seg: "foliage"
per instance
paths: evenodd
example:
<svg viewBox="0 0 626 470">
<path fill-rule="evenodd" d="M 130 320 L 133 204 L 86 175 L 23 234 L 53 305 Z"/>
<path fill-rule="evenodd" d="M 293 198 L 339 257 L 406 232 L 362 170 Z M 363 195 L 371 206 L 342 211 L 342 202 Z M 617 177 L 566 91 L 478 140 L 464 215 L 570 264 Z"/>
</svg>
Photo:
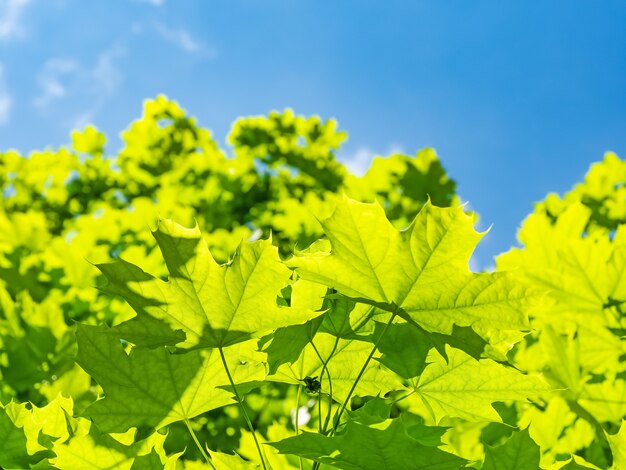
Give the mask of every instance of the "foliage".
<svg viewBox="0 0 626 470">
<path fill-rule="evenodd" d="M 162 96 L 145 103 L 143 116 L 122 133 L 122 149 L 115 155 L 106 155 L 106 137 L 92 126 L 73 133 L 71 147 L 20 155 L 13 150 L 0 154 L 0 365 L 0 468 L 118 469 L 273 468 L 413 469 L 502 468 L 622 468 L 626 413 L 625 314 L 626 233 L 622 208 L 626 165 L 613 154 L 592 167 L 586 181 L 561 198 L 551 194 L 523 224 L 519 236 L 522 245 L 498 257 L 496 272 L 472 273 L 467 266 L 481 235 L 474 228 L 475 215 L 466 213 L 450 179 L 431 148 L 410 156 L 377 157 L 363 177 L 354 175 L 335 157 L 347 135 L 331 120 L 299 116 L 289 110 L 236 120 L 228 139 L 230 150 L 221 149 L 208 131 L 173 102 Z"/>
<path fill-rule="evenodd" d="M 545 451 L 543 462 L 565 453 L 578 454 L 601 468 L 610 466 L 610 436 L 618 431 L 626 409 L 626 369 L 623 359 L 626 348 L 624 340 L 626 320 L 622 306 L 626 297 L 624 274 L 626 266 L 626 235 L 615 206 L 626 174 L 615 171 L 624 164 L 613 154 L 608 153 L 603 162 L 593 165 L 583 184 L 578 185 L 561 199 L 560 213 L 549 211 L 555 196 L 550 196 L 525 220 L 518 235 L 524 245 L 498 257 L 498 268 L 515 269 L 519 278 L 548 292 L 544 306 L 533 313 L 533 332 L 517 347 L 513 362 L 519 367 L 544 373 L 557 392 L 543 399 L 541 405 L 527 410 L 519 419 L 529 425 L 530 435 Z"/>
</svg>

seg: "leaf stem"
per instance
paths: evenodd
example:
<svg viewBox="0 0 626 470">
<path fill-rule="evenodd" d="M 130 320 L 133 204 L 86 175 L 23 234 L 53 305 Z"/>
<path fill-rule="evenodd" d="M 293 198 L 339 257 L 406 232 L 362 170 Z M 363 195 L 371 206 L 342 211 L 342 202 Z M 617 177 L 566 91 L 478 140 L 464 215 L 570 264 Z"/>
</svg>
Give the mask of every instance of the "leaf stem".
<svg viewBox="0 0 626 470">
<path fill-rule="evenodd" d="M 333 391 L 332 380 L 329 372 L 327 368 L 328 363 L 336 351 L 340 338 L 337 336 L 334 345 L 328 358 L 324 364 L 322 372 L 323 373 L 325 369 L 329 383 L 329 409 L 325 419 L 325 421 L 321 432 L 325 434 L 329 423 L 332 411 L 333 399 Z"/>
<path fill-rule="evenodd" d="M 395 399 L 390 403 L 395 404 L 407 398 L 416 392 L 414 391 L 416 390 L 411 390 L 411 391 L 404 395 L 399 398 Z"/>
<path fill-rule="evenodd" d="M 299 407 L 301 392 L 301 386 L 299 383 L 298 386 L 296 399 L 295 420 L 294 426 L 295 428 L 295 433 L 297 437 L 299 434 Z"/>
<path fill-rule="evenodd" d="M 339 425 L 340 419 L 343 413 L 348 405 L 353 394 L 361 378 L 375 353 L 380 342 L 386 331 L 397 315 L 397 310 L 394 310 L 389 320 L 385 325 L 380 335 L 377 339 L 363 366 L 360 371 L 355 380 L 342 405 L 337 415 L 332 429 L 330 430 L 329 435 L 331 436 L 335 434 Z"/>
<path fill-rule="evenodd" d="M 333 395 L 332 380 L 327 366 L 337 349 L 340 337 L 336 337 L 333 347 L 327 359 L 323 359 L 318 349 L 311 339 L 310 343 L 322 364 L 322 369 L 320 373 L 320 377 L 321 381 L 325 372 L 329 383 L 329 407 L 328 412 L 324 421 L 324 425 L 322 427 L 321 399 L 318 398 L 319 432 L 321 433 L 325 433 L 329 422 L 332 411 Z"/>
<path fill-rule="evenodd" d="M 185 419 L 184 422 L 193 440 L 204 458 L 209 465 L 215 470 L 215 467 L 211 460 L 209 456 L 204 449 L 198 439 L 188 419 Z"/>
<path fill-rule="evenodd" d="M 295 433 L 297 437 L 299 434 L 299 417 L 300 403 L 301 391 L 302 387 L 301 384 L 298 384 L 297 395 L 296 399 L 295 422 L 294 424 L 295 428 Z M 299 456 L 299 466 L 300 470 L 302 470 L 303 466 L 302 457 Z"/>
<path fill-rule="evenodd" d="M 262 466 L 264 470 L 267 470 L 267 468 L 264 457 L 253 426 L 248 414 L 246 410 L 242 399 L 238 392 L 229 369 L 223 350 L 220 346 L 218 349 L 220 354 L 223 365 L 231 385 L 234 393 L 243 415 L 246 422 L 254 440 L 257 449 L 260 457 Z"/>
<path fill-rule="evenodd" d="M 568 399 L 567 403 L 570 408 L 577 416 L 591 424 L 594 429 L 597 438 L 600 443 L 602 443 L 603 447 L 610 448 L 604 429 L 599 421 L 587 410 L 578 403 L 578 401 L 572 399 Z"/>
</svg>

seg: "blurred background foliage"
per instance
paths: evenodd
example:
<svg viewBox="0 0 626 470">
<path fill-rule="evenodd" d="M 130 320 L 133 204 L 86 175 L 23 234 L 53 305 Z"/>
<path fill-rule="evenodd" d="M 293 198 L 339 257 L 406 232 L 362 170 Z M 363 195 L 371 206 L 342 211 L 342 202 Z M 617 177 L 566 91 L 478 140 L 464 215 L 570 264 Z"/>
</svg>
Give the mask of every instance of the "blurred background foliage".
<svg viewBox="0 0 626 470">
<path fill-rule="evenodd" d="M 102 392 L 76 362 L 75 322 L 116 325 L 135 315 L 121 299 L 101 294 L 95 287 L 104 283 L 93 264 L 118 257 L 140 265 L 156 276 L 167 275 L 150 232 L 159 218 L 171 218 L 186 226 L 198 224 L 215 258 L 226 263 L 241 242 L 271 236 L 284 258 L 323 236 L 319 220 L 331 213 L 338 199 L 346 195 L 365 202 L 378 200 L 396 227 L 405 228 L 429 198 L 437 206 L 460 205 L 455 182 L 446 172 L 433 149 L 425 148 L 413 156 L 398 154 L 375 158 L 364 176 L 352 175 L 335 156 L 348 135 L 332 120 L 297 115 L 290 110 L 236 120 L 228 136 L 228 148 L 220 148 L 209 130 L 199 126 L 177 103 L 161 96 L 145 102 L 142 116 L 122 132 L 123 147 L 115 154 L 107 153 L 107 138 L 93 126 L 72 133 L 70 146 L 22 155 L 12 150 L 0 154 L 0 355 L 0 402 L 29 402 L 35 406 L 78 414 Z M 541 402 L 518 407 L 500 404 L 496 407 L 505 424 L 469 423 L 450 419 L 445 449 L 469 460 L 482 461 L 487 447 L 502 444 L 511 434 L 513 426 L 528 427 L 530 437 L 541 449 L 542 466 L 558 459 L 574 468 L 587 468 L 578 457 L 603 469 L 611 465 L 611 444 L 603 432 L 616 433 L 626 412 L 625 320 L 626 280 L 626 163 L 610 153 L 592 167 L 583 182 L 564 195 L 549 194 L 523 224 L 519 234 L 520 245 L 497 259 L 497 269 L 513 270 L 521 281 L 546 291 L 549 302 L 531 314 L 533 330 L 508 355 L 519 369 L 544 373 L 557 392 Z M 295 388 L 284 383 L 261 387 L 245 396 L 256 429 L 269 440 L 280 440 L 293 430 Z M 254 445 L 237 407 L 231 406 L 208 412 L 192 422 L 197 434 L 211 449 L 254 457 Z M 187 447 L 184 457 L 191 469 L 201 453 L 189 443 L 189 433 L 182 423 L 170 424 L 161 451 L 171 453 Z M 303 417 L 316 421 L 319 410 L 316 398 L 302 394 L 299 403 Z M 271 455 L 276 469 L 298 464 L 291 457 Z M 60 401 L 59 393 L 73 397 L 73 411 Z M 397 405 L 418 413 L 419 405 L 409 400 Z"/>
<path fill-rule="evenodd" d="M 70 146 L 22 155 L 15 151 L 0 152 L 0 292 L 0 375 L 0 402 L 15 400 L 44 406 L 61 392 L 72 397 L 77 411 L 95 400 L 100 390 L 75 363 L 74 322 L 118 324 L 135 315 L 122 300 L 101 294 L 95 287 L 103 282 L 93 263 L 119 257 L 143 266 L 157 276 L 166 274 L 149 229 L 161 218 L 171 218 L 188 227 L 198 223 L 215 258 L 225 263 L 241 242 L 271 236 L 284 257 L 322 237 L 319 219 L 329 215 L 338 199 L 346 195 L 364 201 L 378 200 L 397 227 L 406 227 L 429 197 L 438 206 L 459 204 L 455 183 L 446 173 L 434 151 L 427 148 L 412 156 L 399 154 L 375 158 L 370 169 L 362 176 L 352 175 L 335 155 L 347 136 L 334 120 L 296 115 L 289 109 L 263 116 L 241 118 L 233 123 L 226 149 L 221 149 L 208 129 L 202 127 L 175 102 L 161 96 L 144 103 L 143 115 L 121 133 L 123 145 L 118 154 L 107 154 L 107 137 L 92 126 L 72 132 Z M 197 422 L 199 436 L 217 450 L 233 451 L 245 426 L 235 406 L 210 413 Z M 255 425 L 266 435 L 276 416 L 290 417 L 284 398 L 288 386 L 279 385 L 250 395 L 246 401 L 258 414 Z M 181 423 L 170 426 L 167 448 L 175 449 L 187 447 L 189 436 Z M 187 457 L 200 457 L 196 448 L 188 448 Z"/>
</svg>

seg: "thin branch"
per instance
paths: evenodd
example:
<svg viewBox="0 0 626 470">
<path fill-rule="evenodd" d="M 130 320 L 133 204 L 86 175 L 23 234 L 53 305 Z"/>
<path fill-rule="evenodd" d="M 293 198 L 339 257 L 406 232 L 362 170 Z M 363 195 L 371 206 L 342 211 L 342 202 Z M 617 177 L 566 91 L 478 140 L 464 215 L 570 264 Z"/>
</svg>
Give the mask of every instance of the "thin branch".
<svg viewBox="0 0 626 470">
<path fill-rule="evenodd" d="M 220 346 L 219 351 L 223 365 L 229 380 L 238 403 L 240 407 L 245 420 L 252 435 L 260 457 L 262 466 L 264 470 L 267 470 L 267 468 L 264 457 L 253 426 L 248 414 L 246 410 L 241 397 L 238 392 L 229 369 L 224 353 L 222 348 Z"/>
<path fill-rule="evenodd" d="M 186 418 L 184 422 L 191 435 L 193 440 L 200 451 L 202 455 L 208 464 L 215 470 L 217 470 L 216 469 L 209 456 L 204 449 L 198 439 L 190 423 Z"/>
<path fill-rule="evenodd" d="M 335 419 L 334 425 L 329 434 L 331 436 L 335 434 L 339 425 L 341 416 L 347 407 L 354 392 L 359 382 L 371 360 L 376 351 L 379 344 L 386 331 L 397 315 L 397 310 L 392 313 L 392 314 L 375 343 L 357 377 L 343 403 Z"/>
<path fill-rule="evenodd" d="M 320 375 L 320 380 L 322 380 L 325 372 L 329 383 L 329 409 L 322 427 L 321 399 L 318 398 L 319 432 L 321 433 L 325 433 L 329 422 L 332 411 L 332 405 L 333 401 L 332 397 L 333 393 L 332 384 L 332 380 L 327 366 L 337 349 L 340 337 L 336 337 L 333 347 L 327 359 L 323 359 L 319 351 L 312 340 L 310 342 L 316 354 L 322 363 L 322 369 Z"/>
<path fill-rule="evenodd" d="M 296 436 L 300 435 L 299 434 L 299 421 L 300 399 L 302 386 L 299 383 L 298 386 L 296 401 L 295 422 L 295 424 L 294 422 Z M 303 466 L 302 456 L 301 458 L 299 455 L 299 466 L 300 470 L 302 470 Z"/>
</svg>

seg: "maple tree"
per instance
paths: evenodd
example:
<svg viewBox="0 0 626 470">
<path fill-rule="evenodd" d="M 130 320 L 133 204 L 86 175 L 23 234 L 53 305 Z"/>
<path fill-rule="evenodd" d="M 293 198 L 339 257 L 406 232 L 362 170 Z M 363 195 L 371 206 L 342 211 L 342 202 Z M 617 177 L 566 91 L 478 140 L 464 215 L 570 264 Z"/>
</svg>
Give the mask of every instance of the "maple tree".
<svg viewBox="0 0 626 470">
<path fill-rule="evenodd" d="M 233 146 L 228 152 L 176 104 L 162 96 L 146 102 L 143 116 L 122 133 L 123 147 L 116 156 L 105 154 L 106 137 L 92 126 L 72 133 L 72 146 L 23 156 L 11 150 L 0 155 L 0 365 L 0 468 L 119 469 L 246 469 L 250 468 L 447 469 L 622 468 L 625 464 L 626 370 L 624 366 L 626 319 L 626 201 L 623 196 L 626 166 L 614 153 L 592 167 L 585 180 L 563 196 L 549 195 L 524 222 L 519 234 L 521 246 L 499 256 L 495 272 L 471 272 L 467 264 L 482 235 L 474 229 L 476 215 L 467 212 L 433 149 L 375 159 L 364 176 L 353 175 L 335 156 L 346 136 L 335 121 L 297 115 L 289 110 L 236 120 L 227 141 Z"/>
</svg>

